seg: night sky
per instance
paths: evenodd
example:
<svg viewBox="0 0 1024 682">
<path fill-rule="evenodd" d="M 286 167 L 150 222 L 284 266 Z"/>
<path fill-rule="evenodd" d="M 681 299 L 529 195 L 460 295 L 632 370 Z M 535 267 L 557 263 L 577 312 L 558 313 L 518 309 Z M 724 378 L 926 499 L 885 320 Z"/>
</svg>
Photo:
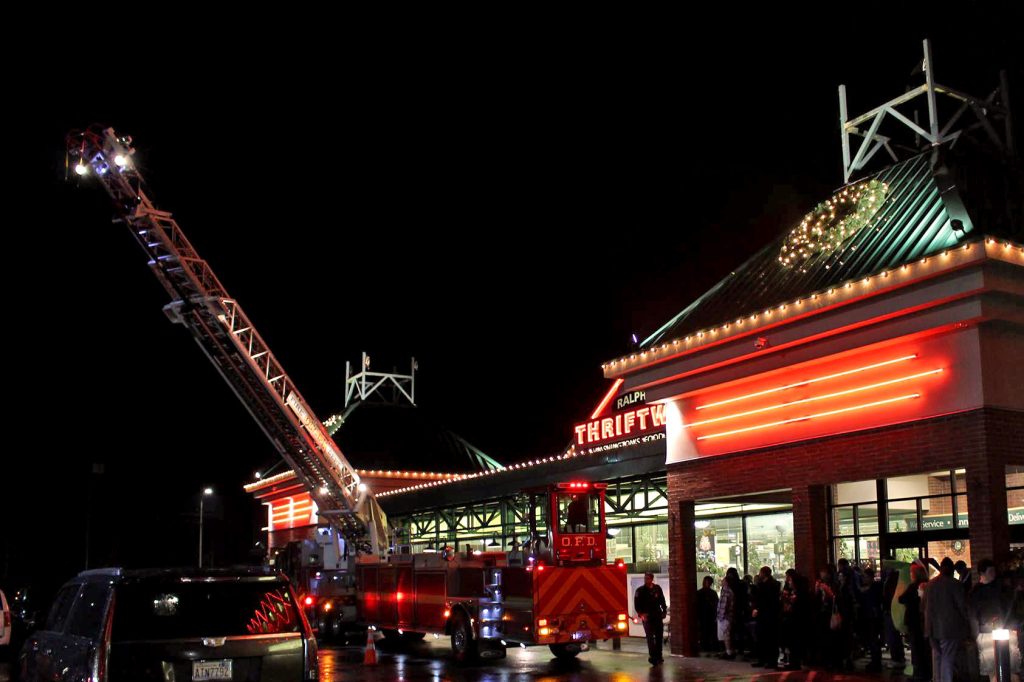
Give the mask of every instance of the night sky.
<svg viewBox="0 0 1024 682">
<path fill-rule="evenodd" d="M 437 33 L 410 39 L 377 25 L 353 43 L 340 34 L 330 43 L 310 34 L 302 51 L 273 47 L 274 40 L 201 38 L 175 49 L 158 41 L 133 46 L 109 64 L 96 57 L 14 77 L 17 125 L 8 131 L 10 162 L 19 169 L 6 187 L 8 420 L 2 478 L 5 492 L 0 586 L 63 580 L 84 566 L 86 520 L 91 519 L 90 565 L 179 565 L 195 562 L 198 493 L 205 484 L 215 487 L 206 534 L 218 563 L 252 560 L 261 511 L 240 487 L 277 460 L 273 449 L 185 331 L 169 323 L 160 309 L 168 300 L 125 227 L 111 224 L 108 200 L 100 188 L 63 182 L 65 132 L 100 121 L 132 136 L 156 206 L 169 210 L 246 311 L 322 419 L 343 406 L 344 362 L 370 352 L 375 370 L 404 369 L 415 355 L 419 407 L 501 462 L 556 453 L 607 388 L 599 364 L 628 351 L 631 332 L 642 339 L 842 184 L 836 86 L 848 86 L 851 113 L 859 114 L 906 90 L 926 36 L 932 37 L 938 81 L 983 96 L 992 90 L 1000 66 L 1010 69 L 1017 96 L 1024 91 L 1017 35 L 1023 18 L 1006 4 L 991 5 L 992 15 L 921 26 L 873 9 L 855 19 L 836 17 L 772 28 L 755 17 L 749 30 L 721 22 L 687 24 L 655 36 L 620 25 L 589 33 L 578 26 L 501 38 L 482 29 L 473 39 Z"/>
</svg>

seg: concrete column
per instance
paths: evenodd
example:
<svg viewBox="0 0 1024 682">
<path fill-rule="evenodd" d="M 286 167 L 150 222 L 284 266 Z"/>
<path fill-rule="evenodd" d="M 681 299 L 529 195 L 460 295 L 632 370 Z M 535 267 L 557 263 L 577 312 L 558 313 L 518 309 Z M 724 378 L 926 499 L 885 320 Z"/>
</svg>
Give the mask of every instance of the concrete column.
<svg viewBox="0 0 1024 682">
<path fill-rule="evenodd" d="M 828 516 L 826 486 L 822 485 L 793 486 L 792 491 L 796 569 L 811 581 L 816 577 L 820 568 L 827 562 L 828 552 Z"/>
</svg>

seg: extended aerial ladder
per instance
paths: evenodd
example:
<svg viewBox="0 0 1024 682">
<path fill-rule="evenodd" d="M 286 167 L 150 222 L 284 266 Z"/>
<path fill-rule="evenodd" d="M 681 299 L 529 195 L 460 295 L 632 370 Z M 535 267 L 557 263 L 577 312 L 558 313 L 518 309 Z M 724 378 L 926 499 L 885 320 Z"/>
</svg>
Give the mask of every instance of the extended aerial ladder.
<svg viewBox="0 0 1024 682">
<path fill-rule="evenodd" d="M 386 518 L 373 496 L 294 385 L 237 301 L 229 295 L 207 262 L 199 256 L 170 213 L 156 208 L 145 192 L 146 183 L 132 162 L 131 137 L 119 137 L 112 128 L 95 127 L 67 135 L 68 157 L 78 175 L 97 178 L 113 200 L 116 221 L 125 224 L 149 258 L 149 266 L 172 299 L 163 309 L 171 321 L 185 326 L 289 466 L 312 493 L 321 517 L 328 519 L 348 541 L 363 551 L 381 556 L 387 552 L 389 537 Z"/>
</svg>

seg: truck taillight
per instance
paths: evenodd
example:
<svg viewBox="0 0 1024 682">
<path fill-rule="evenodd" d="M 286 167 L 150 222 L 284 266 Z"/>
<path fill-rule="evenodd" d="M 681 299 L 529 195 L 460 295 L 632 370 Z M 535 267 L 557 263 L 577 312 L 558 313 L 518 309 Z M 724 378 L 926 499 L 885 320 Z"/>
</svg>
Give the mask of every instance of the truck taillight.
<svg viewBox="0 0 1024 682">
<path fill-rule="evenodd" d="M 538 634 L 541 636 L 548 636 L 550 633 L 550 629 L 546 627 L 543 627 L 539 629 Z"/>
<path fill-rule="evenodd" d="M 543 618 L 538 620 L 538 626 L 542 627 L 547 625 L 548 624 L 548 620 Z"/>
<path fill-rule="evenodd" d="M 446 608 L 443 612 L 443 617 L 446 619 L 450 617 L 451 613 L 450 609 Z"/>
<path fill-rule="evenodd" d="M 328 600 L 323 606 L 324 611 L 330 611 L 332 608 L 332 603 Z"/>
<path fill-rule="evenodd" d="M 626 622 L 619 621 L 616 625 L 617 629 L 620 631 L 625 631 L 628 627 Z"/>
<path fill-rule="evenodd" d="M 311 606 L 314 604 L 314 600 L 312 596 L 306 596 L 304 600 L 304 604 L 307 606 Z"/>
<path fill-rule="evenodd" d="M 618 621 L 626 621 L 627 619 L 627 614 L 623 613 L 619 613 L 617 617 Z"/>
</svg>

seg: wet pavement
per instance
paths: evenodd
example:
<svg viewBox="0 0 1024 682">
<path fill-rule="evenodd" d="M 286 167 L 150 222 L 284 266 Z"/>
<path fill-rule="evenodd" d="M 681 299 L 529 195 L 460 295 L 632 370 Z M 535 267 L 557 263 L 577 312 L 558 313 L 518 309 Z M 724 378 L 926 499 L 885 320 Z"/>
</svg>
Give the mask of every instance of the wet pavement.
<svg viewBox="0 0 1024 682">
<path fill-rule="evenodd" d="M 325 647 L 321 649 L 321 681 L 375 680 L 484 681 L 610 680 L 616 682 L 638 680 L 708 682 L 844 682 L 904 680 L 896 669 L 888 669 L 881 674 L 856 672 L 831 674 L 816 670 L 785 672 L 758 669 L 743 661 L 726 661 L 709 657 L 689 658 L 666 655 L 663 665 L 652 666 L 648 663 L 645 642 L 640 638 L 625 640 L 621 651 L 614 651 L 607 642 L 569 662 L 554 659 L 547 647 L 510 648 L 506 659 L 463 666 L 456 665 L 451 659 L 450 645 L 446 638 L 409 645 L 391 645 L 385 642 L 377 645 L 378 663 L 375 667 L 362 665 L 364 648 L 360 646 L 342 647 Z M 866 661 L 860 661 L 861 669 Z"/>
<path fill-rule="evenodd" d="M 638 638 L 624 640 L 621 652 L 612 650 L 610 643 L 604 643 L 569 662 L 555 660 L 546 646 L 509 649 L 507 659 L 458 667 L 452 660 L 448 638 L 407 645 L 393 645 L 383 642 L 377 645 L 378 665 L 363 666 L 364 646 L 323 646 L 320 652 L 321 682 L 341 682 L 350 680 L 385 681 L 521 681 L 542 682 L 558 680 L 578 681 L 603 680 L 614 682 L 646 681 L 731 682 L 903 682 L 905 678 L 896 669 L 888 668 L 881 675 L 858 672 L 831 674 L 816 670 L 794 672 L 768 671 L 752 668 L 748 661 L 725 661 L 710 657 L 688 658 L 667 655 L 662 666 L 652 666 L 648 663 L 645 642 Z M 12 680 L 6 664 L 0 662 L 0 682 Z"/>
</svg>

